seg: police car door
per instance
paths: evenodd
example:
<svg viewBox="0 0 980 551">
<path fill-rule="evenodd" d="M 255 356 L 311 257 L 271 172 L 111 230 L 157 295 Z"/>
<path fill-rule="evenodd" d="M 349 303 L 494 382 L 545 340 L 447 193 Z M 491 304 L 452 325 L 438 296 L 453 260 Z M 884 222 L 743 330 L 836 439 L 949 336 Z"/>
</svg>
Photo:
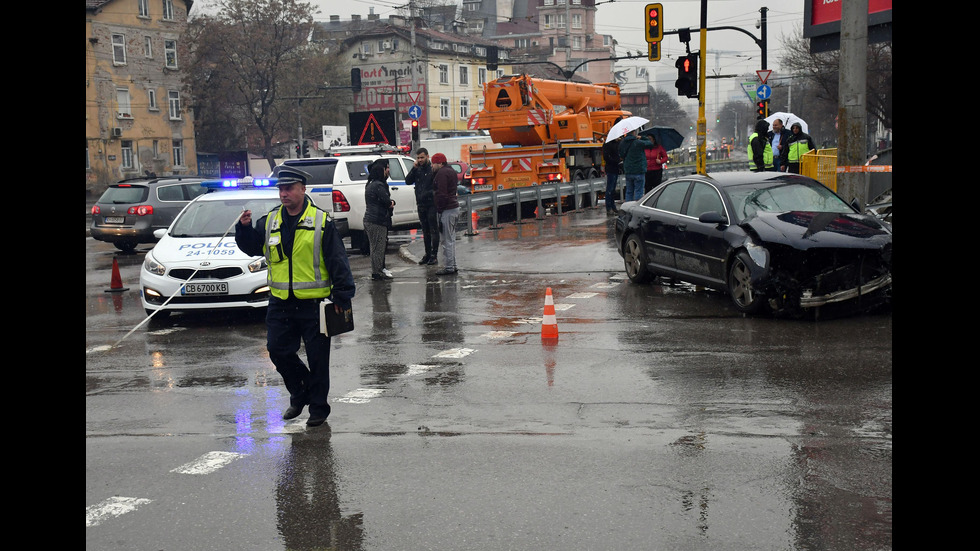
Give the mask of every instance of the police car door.
<svg viewBox="0 0 980 551">
<path fill-rule="evenodd" d="M 394 226 L 403 226 L 419 223 L 414 185 L 405 184 L 405 176 L 414 164 L 411 159 L 391 158 L 389 164 L 390 170 L 388 183 L 391 197 L 395 202 L 392 220 Z"/>
</svg>

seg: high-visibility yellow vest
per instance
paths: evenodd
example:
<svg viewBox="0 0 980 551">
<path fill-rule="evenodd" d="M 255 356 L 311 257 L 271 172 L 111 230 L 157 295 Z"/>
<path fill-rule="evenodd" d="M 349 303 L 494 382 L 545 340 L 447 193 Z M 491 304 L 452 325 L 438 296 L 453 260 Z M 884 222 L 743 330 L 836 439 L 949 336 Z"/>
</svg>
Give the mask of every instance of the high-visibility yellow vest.
<svg viewBox="0 0 980 551">
<path fill-rule="evenodd" d="M 774 167 L 773 160 L 773 155 L 771 143 L 770 144 L 763 135 L 762 139 L 765 141 L 765 147 L 763 156 L 764 158 L 764 168 L 766 169 Z M 748 144 L 748 150 L 749 168 L 753 170 L 757 168 L 754 162 L 754 158 L 752 146 L 752 140 L 758 136 L 758 133 L 754 133 L 749 137 Z"/>
<path fill-rule="evenodd" d="M 790 143 L 788 153 L 788 162 L 797 163 L 802 155 L 810 151 L 810 148 L 806 139 L 800 139 Z"/>
<path fill-rule="evenodd" d="M 310 202 L 298 220 L 294 234 L 291 256 L 285 256 L 281 238 L 282 214 L 285 207 L 280 207 L 267 217 L 264 250 L 268 263 L 268 281 L 272 295 L 281 299 L 288 299 L 290 287 L 294 296 L 301 299 L 324 298 L 330 296 L 332 285 L 322 253 L 323 226 L 327 217 L 326 212 L 318 208 Z"/>
</svg>

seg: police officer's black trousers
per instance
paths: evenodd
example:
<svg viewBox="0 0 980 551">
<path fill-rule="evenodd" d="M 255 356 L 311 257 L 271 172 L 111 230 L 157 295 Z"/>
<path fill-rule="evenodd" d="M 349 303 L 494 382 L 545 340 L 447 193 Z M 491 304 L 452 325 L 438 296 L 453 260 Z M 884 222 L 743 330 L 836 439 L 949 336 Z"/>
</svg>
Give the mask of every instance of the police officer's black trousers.
<svg viewBox="0 0 980 551">
<path fill-rule="evenodd" d="M 320 331 L 318 301 L 314 299 L 306 300 L 291 299 L 286 301 L 271 297 L 267 312 L 267 346 L 271 360 L 282 377 L 286 388 L 290 395 L 290 406 L 301 407 L 308 404 L 311 417 L 328 416 L 331 408 L 328 403 L 330 338 Z M 304 364 L 297 354 L 301 339 L 305 347 L 309 366 Z"/>
</svg>

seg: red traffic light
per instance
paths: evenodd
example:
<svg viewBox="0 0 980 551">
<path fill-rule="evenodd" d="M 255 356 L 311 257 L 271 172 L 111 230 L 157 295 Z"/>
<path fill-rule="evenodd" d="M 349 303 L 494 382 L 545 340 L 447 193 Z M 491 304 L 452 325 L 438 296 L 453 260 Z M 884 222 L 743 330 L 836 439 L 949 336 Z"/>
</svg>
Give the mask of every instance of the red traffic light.
<svg viewBox="0 0 980 551">
<path fill-rule="evenodd" d="M 658 16 L 659 12 L 658 10 L 654 8 L 649 11 L 649 17 L 652 19 L 656 19 Z M 657 21 L 651 21 L 651 25 L 654 25 L 658 24 Z"/>
<path fill-rule="evenodd" d="M 411 121 L 411 125 L 413 128 L 417 128 L 419 123 L 418 124 L 418 120 L 413 120 Z"/>
</svg>

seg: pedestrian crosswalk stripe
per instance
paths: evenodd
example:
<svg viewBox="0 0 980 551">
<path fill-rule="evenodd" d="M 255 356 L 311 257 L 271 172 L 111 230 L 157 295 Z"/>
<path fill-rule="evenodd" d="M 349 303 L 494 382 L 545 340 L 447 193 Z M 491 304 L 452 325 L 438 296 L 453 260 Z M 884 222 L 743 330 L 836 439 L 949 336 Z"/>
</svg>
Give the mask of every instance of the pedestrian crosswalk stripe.
<svg viewBox="0 0 980 551">
<path fill-rule="evenodd" d="M 139 506 L 150 503 L 153 500 L 142 498 L 113 496 L 97 504 L 90 506 L 86 509 L 86 527 L 96 526 L 112 517 L 117 517 L 123 514 L 136 510 Z"/>
<path fill-rule="evenodd" d="M 222 467 L 239 458 L 248 455 L 239 453 L 231 452 L 212 451 L 205 454 L 193 461 L 171 470 L 173 472 L 184 474 L 208 474 Z"/>
</svg>

